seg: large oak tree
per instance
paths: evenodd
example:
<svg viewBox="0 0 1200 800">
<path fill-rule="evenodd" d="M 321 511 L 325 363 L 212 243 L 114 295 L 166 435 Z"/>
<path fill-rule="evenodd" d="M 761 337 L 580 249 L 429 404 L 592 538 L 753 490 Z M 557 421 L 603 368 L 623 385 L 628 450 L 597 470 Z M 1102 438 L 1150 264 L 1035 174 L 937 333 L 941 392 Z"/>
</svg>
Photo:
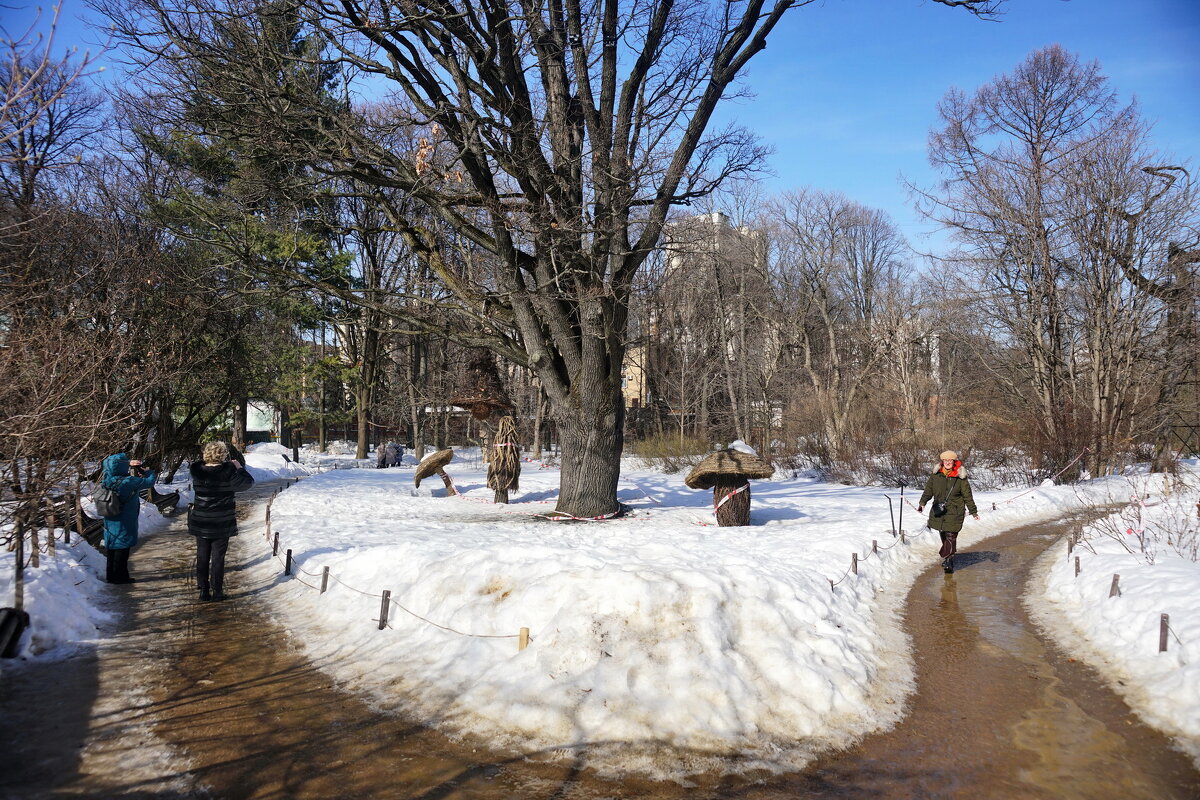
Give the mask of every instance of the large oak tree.
<svg viewBox="0 0 1200 800">
<path fill-rule="evenodd" d="M 537 374 L 559 429 L 563 458 L 559 511 L 586 517 L 615 512 L 624 411 L 620 391 L 629 298 L 634 277 L 658 242 L 670 209 L 708 194 L 729 177 L 752 168 L 763 155 L 750 133 L 734 128 L 712 130 L 713 112 L 786 12 L 812 1 L 582 0 L 400 0 L 304 0 L 272 6 L 270 13 L 292 15 L 319 44 L 320 56 L 311 47 L 230 58 L 229 37 L 250 35 L 264 25 L 263 4 L 220 0 L 130 0 L 130 6 L 108 8 L 120 34 L 150 56 L 146 64 L 178 78 L 192 60 L 218 64 L 237 77 L 227 105 L 247 121 L 246 134 L 282 158 L 303 161 L 331 178 L 351 180 L 387 212 L 392 226 L 452 291 L 455 323 L 447 329 L 444 314 L 413 316 L 413 303 L 391 304 L 414 331 L 432 328 L 465 344 L 487 347 Z M 279 82 L 287 63 L 319 59 L 338 63 L 349 84 L 342 104 L 332 104 L 297 81 Z M 415 219 L 388 203 L 388 191 L 397 189 L 416 199 L 437 224 Z M 424 131 L 418 146 L 406 152 L 386 145 L 404 127 Z M 998 0 L 934 0 L 978 14 L 994 13 Z M 387 99 L 361 114 L 354 89 Z M 447 229 L 466 247 L 446 248 Z"/>
</svg>

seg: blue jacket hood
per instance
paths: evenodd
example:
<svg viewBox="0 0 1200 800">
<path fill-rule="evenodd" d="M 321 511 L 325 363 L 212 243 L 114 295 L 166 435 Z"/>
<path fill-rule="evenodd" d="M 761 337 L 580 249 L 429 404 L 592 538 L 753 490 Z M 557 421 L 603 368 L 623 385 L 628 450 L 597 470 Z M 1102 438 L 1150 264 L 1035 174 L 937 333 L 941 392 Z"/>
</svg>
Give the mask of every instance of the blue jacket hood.
<svg viewBox="0 0 1200 800">
<path fill-rule="evenodd" d="M 108 484 L 112 478 L 112 484 L 119 483 L 119 479 L 123 478 L 129 475 L 129 457 L 124 453 L 109 455 L 102 461 L 103 471 L 103 480 L 111 489 L 116 487 Z"/>
</svg>

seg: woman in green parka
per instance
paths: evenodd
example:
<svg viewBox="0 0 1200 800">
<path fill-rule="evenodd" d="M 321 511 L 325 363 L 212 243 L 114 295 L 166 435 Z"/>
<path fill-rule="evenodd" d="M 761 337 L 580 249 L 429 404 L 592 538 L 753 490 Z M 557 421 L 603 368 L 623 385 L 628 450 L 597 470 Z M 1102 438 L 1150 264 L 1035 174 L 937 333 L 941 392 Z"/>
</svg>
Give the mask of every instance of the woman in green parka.
<svg viewBox="0 0 1200 800">
<path fill-rule="evenodd" d="M 953 450 L 940 453 L 941 465 L 928 479 L 918 505 L 918 512 L 922 512 L 926 503 L 931 499 L 935 500 L 928 519 L 928 527 L 939 531 L 942 543 L 939 554 L 943 560 L 942 564 L 945 571 L 952 571 L 957 537 L 963 526 L 968 511 L 975 520 L 980 520 L 965 468 Z"/>
</svg>

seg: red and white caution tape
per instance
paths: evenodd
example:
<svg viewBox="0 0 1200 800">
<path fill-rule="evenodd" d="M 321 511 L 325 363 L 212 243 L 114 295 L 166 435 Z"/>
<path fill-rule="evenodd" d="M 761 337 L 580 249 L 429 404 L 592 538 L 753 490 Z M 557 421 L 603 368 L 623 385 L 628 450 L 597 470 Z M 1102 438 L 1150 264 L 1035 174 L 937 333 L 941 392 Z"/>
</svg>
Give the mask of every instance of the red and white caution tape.
<svg viewBox="0 0 1200 800">
<path fill-rule="evenodd" d="M 619 515 L 622 510 L 620 506 L 615 510 L 608 514 L 591 517 L 578 517 L 565 512 L 556 512 L 552 515 L 546 515 L 538 514 L 533 516 L 554 521 L 561 521 L 565 520 L 578 521 L 602 521 L 611 519 Z"/>
<path fill-rule="evenodd" d="M 713 512 L 715 516 L 717 510 L 721 507 L 733 497 L 738 494 L 749 489 L 749 484 L 747 483 L 737 489 L 730 492 L 720 499 L 721 500 L 715 504 Z"/>
</svg>

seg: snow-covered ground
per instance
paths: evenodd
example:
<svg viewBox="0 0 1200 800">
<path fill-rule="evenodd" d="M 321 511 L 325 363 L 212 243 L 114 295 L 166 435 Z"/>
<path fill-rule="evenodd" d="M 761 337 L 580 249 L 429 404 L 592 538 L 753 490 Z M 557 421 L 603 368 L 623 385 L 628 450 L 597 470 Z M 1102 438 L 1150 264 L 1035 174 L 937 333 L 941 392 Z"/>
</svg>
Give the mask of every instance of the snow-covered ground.
<svg viewBox="0 0 1200 800">
<path fill-rule="evenodd" d="M 843 744 L 898 717 L 912 682 L 912 664 L 895 613 L 916 573 L 936 560 L 936 539 L 910 505 L 903 512 L 908 544 L 893 538 L 885 490 L 794 479 L 755 482 L 751 527 L 722 529 L 712 524 L 711 494 L 683 488 L 682 478 L 626 464 L 619 497 L 632 511 L 625 518 L 593 523 L 556 523 L 539 516 L 554 508 L 558 470 L 527 463 L 511 505 L 494 505 L 476 453 L 446 467 L 464 496 L 450 499 L 436 478 L 414 489 L 412 468 L 325 471 L 308 478 L 274 499 L 271 525 L 296 561 L 296 575 L 285 579 L 280 561 L 262 559 L 252 568 L 273 574 L 264 600 L 316 663 L 384 709 L 408 709 L 452 731 L 530 752 L 565 750 L 586 744 L 594 767 L 676 777 L 707 768 L 798 768 L 817 749 Z M 1191 607 L 1200 594 L 1197 564 L 1160 556 L 1154 565 L 1131 565 L 1129 554 L 1104 551 L 1104 537 L 1093 537 L 1096 554 L 1084 549 L 1081 579 L 1063 573 L 1067 559 L 1047 573 L 1057 591 L 1100 592 L 1060 600 L 1088 612 L 1101 604 L 1116 641 L 1098 636 L 1099 620 L 1085 628 L 1099 650 L 1143 648 L 1156 658 L 1158 615 L 1168 612 L 1175 632 L 1159 678 L 1134 661 L 1128 680 L 1145 678 L 1150 720 L 1181 736 L 1197 720 L 1200 626 Z M 983 520 L 968 519 L 959 546 L 964 549 L 999 531 L 1089 505 L 1127 501 L 1131 493 L 1162 496 L 1161 475 L 1101 479 L 1083 485 L 976 493 Z M 71 577 L 103 564 L 85 554 L 74 567 L 43 569 L 39 588 L 27 587 L 27 603 L 38 625 L 56 625 L 61 615 L 39 613 L 55 594 L 82 604 L 108 586 Z M 268 450 L 246 456 L 259 477 L 258 458 L 272 458 L 281 475 L 298 468 Z M 11 592 L 11 554 L 0 555 L 0 591 Z M 387 630 L 378 630 L 382 591 L 392 592 Z M 243 545 L 270 550 L 247 522 Z M 1122 598 L 1106 599 L 1113 571 L 1121 573 Z M 517 650 L 522 627 L 530 628 L 529 647 Z M 328 592 L 319 592 L 324 567 L 329 567 Z M 849 572 L 853 553 L 858 553 L 858 574 Z M 60 641 L 88 634 L 64 630 Z M 1193 704 L 1169 702 L 1187 692 Z M 1102 558 L 1125 559 L 1113 569 Z"/>
<path fill-rule="evenodd" d="M 1200 564 L 1196 559 L 1200 536 L 1200 464 L 1192 461 L 1178 479 L 1161 476 L 1130 483 L 1119 500 L 1129 503 L 1123 510 L 1087 528 L 1079 545 L 1068 555 L 1065 546 L 1046 554 L 1039 565 L 1037 588 L 1026 601 L 1038 622 L 1056 638 L 1062 647 L 1093 665 L 1145 720 L 1169 734 L 1200 764 L 1200 580 Z M 1166 651 L 1159 652 L 1162 614 L 1167 614 Z M 1075 557 L 1079 558 L 1079 576 L 1075 572 Z M 1114 594 L 1113 575 L 1119 576 Z"/>
<path fill-rule="evenodd" d="M 935 559 L 936 537 L 928 533 L 901 545 L 891 535 L 887 501 L 880 488 L 855 488 L 800 479 L 755 483 L 751 528 L 712 527 L 710 494 L 684 489 L 681 477 L 626 466 L 619 497 L 633 512 L 622 520 L 561 524 L 538 517 L 554 507 L 558 471 L 527 468 L 509 506 L 492 506 L 482 467 L 473 459 L 447 467 L 465 497 L 449 499 L 436 479 L 415 490 L 406 470 L 339 471 L 315 476 L 277 498 L 271 523 L 302 569 L 297 580 L 279 581 L 266 598 L 314 659 L 385 708 L 410 708 L 450 729 L 532 752 L 589 745 L 596 766 L 669 775 L 717 766 L 796 768 L 817 748 L 841 744 L 894 718 L 911 683 L 911 664 L 893 614 L 914 574 Z M 962 547 L 1005 529 L 1081 507 L 1123 499 L 1140 479 L 1112 478 L 1078 486 L 977 493 L 983 521 L 967 520 Z M 391 591 L 390 630 L 377 631 L 382 590 Z M 905 528 L 923 531 L 922 520 L 908 507 Z M 519 628 L 530 628 L 531 644 L 518 653 Z M 317 589 L 325 566 L 332 577 L 325 595 Z M 858 574 L 849 574 L 852 552 L 859 554 Z"/>
</svg>

